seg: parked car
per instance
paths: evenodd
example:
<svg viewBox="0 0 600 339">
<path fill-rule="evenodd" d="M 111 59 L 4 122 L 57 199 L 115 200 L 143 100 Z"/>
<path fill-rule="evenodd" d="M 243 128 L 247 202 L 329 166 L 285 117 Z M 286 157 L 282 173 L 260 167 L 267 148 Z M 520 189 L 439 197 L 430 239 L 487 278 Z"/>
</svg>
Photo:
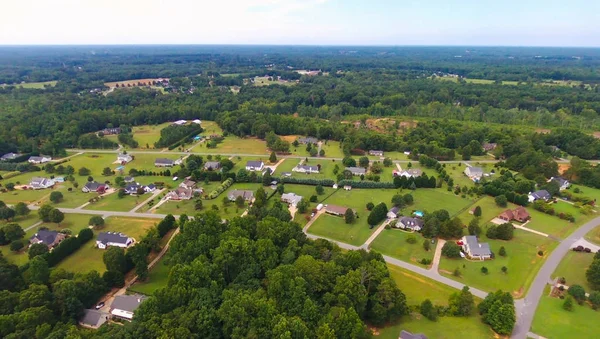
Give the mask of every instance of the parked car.
<svg viewBox="0 0 600 339">
<path fill-rule="evenodd" d="M 98 310 L 105 306 L 105 302 L 101 301 L 103 302 L 98 303 L 95 308 L 97 310 Z"/>
</svg>

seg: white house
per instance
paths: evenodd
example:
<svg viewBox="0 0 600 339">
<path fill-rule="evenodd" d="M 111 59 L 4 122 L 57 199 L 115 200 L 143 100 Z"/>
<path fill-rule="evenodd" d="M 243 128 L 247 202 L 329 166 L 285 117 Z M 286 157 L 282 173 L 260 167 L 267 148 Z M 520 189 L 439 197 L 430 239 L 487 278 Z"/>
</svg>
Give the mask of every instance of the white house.
<svg viewBox="0 0 600 339">
<path fill-rule="evenodd" d="M 483 175 L 483 170 L 481 167 L 467 166 L 464 172 L 465 175 L 470 179 L 475 182 L 479 181 Z"/>
<path fill-rule="evenodd" d="M 113 232 L 101 232 L 98 236 L 96 242 L 97 247 L 101 249 L 105 249 L 109 247 L 109 246 L 113 246 L 125 248 L 129 247 L 134 241 L 134 239 L 127 236 L 121 233 Z"/>
<path fill-rule="evenodd" d="M 262 171 L 264 168 L 264 162 L 262 161 L 248 161 L 245 168 L 248 171 Z"/>
<path fill-rule="evenodd" d="M 358 176 L 367 174 L 366 173 L 366 169 L 362 167 L 347 167 L 344 169 L 351 172 L 353 176 Z"/>
<path fill-rule="evenodd" d="M 53 180 L 41 177 L 33 177 L 30 182 L 29 185 L 31 188 L 35 190 L 40 189 L 45 189 L 50 188 L 55 185 L 55 181 Z"/>
<path fill-rule="evenodd" d="M 191 122 L 199 125 L 201 124 L 201 120 L 197 119 L 196 119 Z"/>
<path fill-rule="evenodd" d="M 488 243 L 479 243 L 479 242 L 476 236 L 468 235 L 470 236 L 464 236 L 461 241 L 463 250 L 470 258 L 477 259 L 481 260 L 490 259 L 492 254 Z"/>
<path fill-rule="evenodd" d="M 398 217 L 400 212 L 400 208 L 396 206 L 394 206 L 388 211 L 387 216 L 390 219 L 394 219 Z"/>
<path fill-rule="evenodd" d="M 297 195 L 294 193 L 283 193 L 280 200 L 292 206 L 296 206 L 303 198 L 302 196 Z"/>
<path fill-rule="evenodd" d="M 318 166 L 302 165 L 298 165 L 292 169 L 293 172 L 306 173 L 312 174 L 313 173 L 319 173 L 319 168 Z"/>
<path fill-rule="evenodd" d="M 547 201 L 551 199 L 551 196 L 549 192 L 545 190 L 539 190 L 534 192 L 533 192 L 528 195 L 528 200 L 529 202 L 533 202 L 537 200 L 542 200 Z"/>
<path fill-rule="evenodd" d="M 117 157 L 117 161 L 122 164 L 124 163 L 128 163 L 132 161 L 133 159 L 132 155 L 120 153 Z"/>
<path fill-rule="evenodd" d="M 396 177 L 396 176 L 401 177 L 403 176 L 409 178 L 414 177 L 418 177 L 422 175 L 422 170 L 418 169 L 408 169 L 406 170 L 399 171 L 397 170 L 393 170 L 393 176 Z"/>
<path fill-rule="evenodd" d="M 28 160 L 29 163 L 34 164 L 40 164 L 48 162 L 52 160 L 52 158 L 48 156 L 31 156 Z"/>
<path fill-rule="evenodd" d="M 131 321 L 134 315 L 135 311 L 139 306 L 147 297 L 140 295 L 117 295 L 114 299 L 110 307 L 110 312 L 112 316 L 120 318 Z"/>
<path fill-rule="evenodd" d="M 184 125 L 188 122 L 185 120 L 178 120 L 174 122 L 173 121 L 173 125 Z"/>
</svg>

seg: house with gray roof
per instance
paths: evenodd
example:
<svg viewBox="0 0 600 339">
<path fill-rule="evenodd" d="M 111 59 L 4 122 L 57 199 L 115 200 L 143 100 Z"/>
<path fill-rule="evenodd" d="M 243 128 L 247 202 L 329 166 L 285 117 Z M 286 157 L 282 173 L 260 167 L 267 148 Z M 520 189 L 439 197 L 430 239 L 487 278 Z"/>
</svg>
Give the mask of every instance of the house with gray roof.
<svg viewBox="0 0 600 339">
<path fill-rule="evenodd" d="M 232 190 L 228 195 L 228 199 L 231 201 L 235 201 L 237 198 L 241 196 L 245 201 L 252 201 L 254 198 L 254 192 L 250 190 L 239 190 L 235 189 L 237 190 Z"/>
<path fill-rule="evenodd" d="M 470 179 L 475 182 L 479 182 L 480 181 L 482 176 L 483 176 L 483 169 L 480 167 L 471 166 L 467 166 L 464 172 L 465 175 Z"/>
<path fill-rule="evenodd" d="M 127 183 L 133 183 L 135 182 L 135 178 L 130 176 L 126 176 L 125 178 L 124 176 L 124 182 Z"/>
<path fill-rule="evenodd" d="M 398 217 L 400 213 L 400 208 L 396 206 L 394 206 L 388 211 L 387 216 L 388 218 L 393 219 Z"/>
<path fill-rule="evenodd" d="M 418 333 L 419 334 L 414 334 L 405 330 L 402 330 L 400 334 L 399 339 L 427 339 L 427 338 L 424 334 Z"/>
<path fill-rule="evenodd" d="M 204 170 L 208 170 L 209 171 L 213 170 L 217 170 L 221 169 L 221 165 L 220 162 L 216 161 L 207 161 L 204 165 Z"/>
<path fill-rule="evenodd" d="M 345 170 L 347 170 L 351 172 L 353 176 L 358 176 L 367 174 L 366 173 L 366 169 L 362 167 L 346 167 Z"/>
<path fill-rule="evenodd" d="M 39 229 L 29 240 L 30 244 L 36 244 L 41 243 L 47 245 L 49 249 L 53 248 L 66 238 L 65 234 L 54 231 L 43 229 Z"/>
<path fill-rule="evenodd" d="M 41 189 L 45 189 L 53 187 L 55 183 L 55 181 L 51 179 L 40 177 L 33 177 L 30 182 L 29 185 L 32 189 L 36 190 Z"/>
<path fill-rule="evenodd" d="M 122 164 L 125 164 L 131 162 L 133 159 L 132 155 L 121 153 L 117 155 L 117 161 Z"/>
<path fill-rule="evenodd" d="M 424 223 L 423 219 L 404 216 L 405 217 L 400 217 L 395 226 L 397 228 L 405 229 L 417 232 L 421 230 L 424 224 Z"/>
<path fill-rule="evenodd" d="M 95 192 L 100 193 L 104 193 L 109 187 L 107 184 L 99 183 L 95 181 L 90 181 L 92 182 L 87 182 L 81 190 L 85 193 Z"/>
<path fill-rule="evenodd" d="M 376 156 L 380 156 L 380 157 L 384 155 L 384 151 L 380 150 L 369 150 L 369 155 Z"/>
<path fill-rule="evenodd" d="M 552 196 L 551 195 L 547 190 L 539 190 L 529 194 L 528 197 L 529 202 L 533 202 L 537 200 L 542 200 L 546 201 L 550 200 Z"/>
<path fill-rule="evenodd" d="M 148 298 L 144 296 L 135 294 L 137 295 L 119 295 L 115 297 L 110 307 L 110 313 L 112 316 L 127 320 L 132 320 L 135 312 L 142 302 Z"/>
<path fill-rule="evenodd" d="M 98 234 L 96 242 L 97 247 L 101 249 L 105 249 L 111 246 L 121 247 L 122 248 L 126 248 L 130 246 L 134 241 L 134 239 L 129 237 L 124 234 L 116 232 L 102 232 Z"/>
<path fill-rule="evenodd" d="M 11 152 L 6 154 L 5 154 L 0 157 L 0 160 L 5 161 L 14 160 L 22 155 L 20 154 Z"/>
<path fill-rule="evenodd" d="M 294 193 L 283 193 L 281 197 L 281 201 L 286 203 L 292 206 L 296 206 L 303 198 L 302 196 L 297 195 Z"/>
<path fill-rule="evenodd" d="M 96 329 L 103 325 L 109 318 L 109 314 L 104 312 L 92 309 L 85 309 L 83 316 L 79 322 L 80 325 L 87 328 Z"/>
<path fill-rule="evenodd" d="M 155 167 L 172 167 L 175 165 L 175 161 L 171 159 L 161 158 L 157 158 L 154 163 Z"/>
<path fill-rule="evenodd" d="M 316 144 L 318 141 L 318 139 L 314 137 L 301 137 L 296 140 L 301 144 L 307 144 L 311 143 L 312 144 Z"/>
<path fill-rule="evenodd" d="M 296 165 L 292 170 L 293 172 L 304 173 L 312 174 L 313 173 L 319 173 L 319 168 L 318 166 L 304 165 Z"/>
<path fill-rule="evenodd" d="M 466 255 L 471 258 L 480 260 L 491 259 L 492 252 L 488 243 L 480 243 L 476 236 L 468 235 L 470 236 L 463 236 L 462 241 L 461 239 L 462 244 L 462 248 Z"/>
<path fill-rule="evenodd" d="M 262 161 L 247 161 L 245 168 L 248 171 L 262 171 L 264 168 L 264 162 Z"/>
<path fill-rule="evenodd" d="M 559 189 L 562 190 L 569 188 L 570 184 L 570 182 L 566 179 L 562 177 L 553 177 L 548 181 L 551 182 L 555 182 L 559 185 Z"/>
<path fill-rule="evenodd" d="M 178 187 L 178 188 L 174 190 L 169 192 L 166 196 L 165 199 L 172 200 L 189 200 L 193 197 L 194 191 L 194 190 L 183 187 Z"/>
</svg>

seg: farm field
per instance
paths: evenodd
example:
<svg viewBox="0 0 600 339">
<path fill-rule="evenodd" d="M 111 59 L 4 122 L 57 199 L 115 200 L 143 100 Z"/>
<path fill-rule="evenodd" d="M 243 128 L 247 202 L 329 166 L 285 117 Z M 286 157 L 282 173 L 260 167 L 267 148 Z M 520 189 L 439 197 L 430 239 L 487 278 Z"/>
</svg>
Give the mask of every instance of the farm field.
<svg viewBox="0 0 600 339">
<path fill-rule="evenodd" d="M 139 149 L 154 149 L 154 143 L 160 139 L 160 131 L 171 124 L 170 121 L 162 124 L 156 125 L 151 125 L 133 126 L 133 137 L 139 144 Z"/>
<path fill-rule="evenodd" d="M 537 271 L 545 259 L 558 243 L 548 238 L 524 231 L 516 229 L 512 240 L 508 241 L 488 239 L 485 235 L 487 227 L 483 227 L 483 231 L 479 242 L 488 242 L 492 251 L 496 256 L 494 260 L 476 261 L 471 261 L 464 259 L 449 259 L 443 256 L 439 267 L 440 273 L 450 278 L 471 286 L 490 292 L 500 289 L 511 292 L 515 298 L 520 298 L 525 294 L 534 278 Z M 501 246 L 505 246 L 507 257 L 502 257 L 497 254 Z M 457 268 L 461 271 L 461 277 L 454 277 L 452 273 Z M 481 267 L 485 267 L 489 270 L 488 274 L 481 273 Z M 506 275 L 500 269 L 504 266 L 508 267 Z M 540 250 L 544 252 L 543 258 L 537 254 Z"/>
<path fill-rule="evenodd" d="M 192 148 L 191 152 L 198 153 L 223 154 L 245 154 L 268 155 L 271 153 L 267 151 L 266 141 L 255 138 L 241 138 L 234 136 L 227 136 L 221 142 L 217 144 L 216 148 L 206 148 L 206 142 L 201 143 Z"/>
<path fill-rule="evenodd" d="M 124 233 L 128 236 L 133 238 L 137 241 L 152 227 L 157 223 L 157 220 L 150 219 L 132 218 L 112 217 L 107 219 L 104 227 L 100 230 L 94 230 L 94 238 L 89 241 L 77 251 L 66 258 L 57 265 L 57 268 L 63 268 L 69 271 L 78 273 L 95 270 L 102 274 L 106 269 L 103 260 L 103 255 L 106 251 L 96 248 L 96 237 L 98 233 L 107 231 Z"/>
<path fill-rule="evenodd" d="M 544 293 L 536 310 L 535 316 L 533 320 L 531 331 L 537 334 L 550 339 L 570 339 L 591 338 L 596 337 L 600 330 L 600 322 L 598 321 L 598 312 L 593 310 L 587 305 L 581 306 L 574 302 L 573 312 L 566 311 L 562 308 L 563 300 L 548 296 L 548 293 Z"/>
<path fill-rule="evenodd" d="M 162 258 L 149 272 L 147 281 L 134 284 L 131 288 L 127 289 L 132 292 L 141 293 L 145 295 L 151 295 L 157 290 L 166 286 L 168 282 L 170 271 L 172 267 L 164 264 Z"/>
<path fill-rule="evenodd" d="M 432 260 L 434 255 L 436 244 L 431 244 L 430 240 L 425 238 L 419 233 L 411 233 L 396 229 L 391 229 L 382 231 L 379 235 L 371 244 L 370 248 L 389 256 L 420 266 L 423 266 L 418 262 L 422 259 L 427 259 Z M 432 247 L 429 251 L 425 251 L 423 247 L 423 241 L 428 241 Z M 411 236 L 417 239 L 416 243 L 412 244 L 408 243 L 407 240 Z"/>
<path fill-rule="evenodd" d="M 575 285 L 575 284 L 583 286 L 588 293 L 591 289 L 588 283 L 585 274 L 586 270 L 591 264 L 593 260 L 594 254 L 592 253 L 579 252 L 569 251 L 565 257 L 564 257 L 551 277 L 554 278 L 559 277 L 565 277 L 567 285 Z"/>
<path fill-rule="evenodd" d="M 58 81 L 47 81 L 43 82 L 39 82 L 23 83 L 9 85 L 5 84 L 0 85 L 0 87 L 12 86 L 25 88 L 28 89 L 42 89 L 48 86 L 52 87 L 56 86 L 57 82 Z"/>
</svg>

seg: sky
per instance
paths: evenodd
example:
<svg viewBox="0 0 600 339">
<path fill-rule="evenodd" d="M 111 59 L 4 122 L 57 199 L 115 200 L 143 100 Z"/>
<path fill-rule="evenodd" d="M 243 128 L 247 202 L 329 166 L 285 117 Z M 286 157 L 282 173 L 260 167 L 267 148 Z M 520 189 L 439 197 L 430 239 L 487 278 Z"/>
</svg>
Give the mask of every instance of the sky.
<svg viewBox="0 0 600 339">
<path fill-rule="evenodd" d="M 466 45 L 505 46 L 577 46 L 600 47 L 600 0 L 175 0 L 4 0 L 2 5 L 3 13 L 0 23 L 0 45 L 61 44 L 260 44 L 286 45 Z"/>
</svg>

